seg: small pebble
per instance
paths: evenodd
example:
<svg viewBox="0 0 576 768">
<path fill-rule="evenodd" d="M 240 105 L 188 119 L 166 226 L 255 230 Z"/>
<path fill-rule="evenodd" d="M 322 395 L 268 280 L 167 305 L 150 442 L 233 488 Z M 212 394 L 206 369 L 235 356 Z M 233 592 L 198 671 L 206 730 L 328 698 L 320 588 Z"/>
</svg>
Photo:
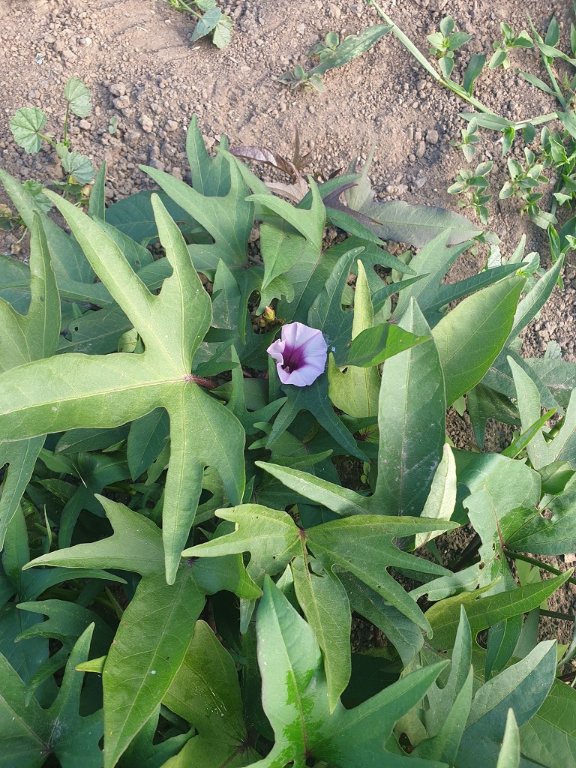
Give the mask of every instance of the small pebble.
<svg viewBox="0 0 576 768">
<path fill-rule="evenodd" d="M 125 95 L 126 91 L 126 85 L 123 83 L 115 83 L 117 84 L 112 84 L 109 88 L 110 93 L 114 96 L 121 97 Z"/>
<path fill-rule="evenodd" d="M 147 115 L 141 115 L 139 122 L 141 126 L 143 131 L 147 133 L 151 133 L 153 129 L 154 125 L 152 119 Z"/>
</svg>

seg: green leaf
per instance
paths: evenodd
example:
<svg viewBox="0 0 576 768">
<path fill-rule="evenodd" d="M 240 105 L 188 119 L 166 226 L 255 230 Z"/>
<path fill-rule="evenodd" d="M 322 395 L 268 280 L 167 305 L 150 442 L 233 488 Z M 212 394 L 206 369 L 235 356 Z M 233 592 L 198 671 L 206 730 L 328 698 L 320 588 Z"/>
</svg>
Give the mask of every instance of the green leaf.
<svg viewBox="0 0 576 768">
<path fill-rule="evenodd" d="M 161 408 L 156 410 L 132 423 L 128 437 L 127 446 L 127 459 L 132 479 L 135 480 L 142 475 L 159 455 L 165 444 L 169 433 L 169 425 L 167 413 Z"/>
<path fill-rule="evenodd" d="M 77 352 L 89 354 L 104 354 L 118 351 L 122 334 L 131 330 L 133 326 L 119 307 L 113 305 L 97 311 L 88 311 L 79 318 L 70 320 L 68 324 L 64 323 L 59 344 L 58 352 Z"/>
<path fill-rule="evenodd" d="M 372 25 L 358 34 L 348 36 L 338 45 L 333 49 L 325 47 L 320 51 L 320 63 L 309 71 L 309 76 L 316 74 L 321 75 L 330 69 L 339 67 L 344 65 L 353 59 L 363 54 L 368 50 L 386 34 L 391 30 L 391 26 L 387 25 Z"/>
<path fill-rule="evenodd" d="M 83 675 L 76 672 L 75 667 L 87 658 L 93 627 L 89 626 L 78 640 L 70 656 L 58 695 L 48 710 L 42 709 L 34 697 L 29 700 L 26 685 L 4 657 L 0 655 L 0 740 L 3 746 L 1 760 L 4 765 L 11 768 L 39 768 L 44 765 L 47 756 L 55 754 L 62 768 L 73 768 L 74 762 L 81 750 L 83 764 L 88 768 L 97 768 L 103 763 L 98 743 L 102 735 L 101 710 L 82 718 L 79 713 Z"/>
<path fill-rule="evenodd" d="M 289 385 L 283 385 L 282 389 L 287 395 L 287 400 L 278 413 L 266 444 L 266 448 L 271 448 L 290 426 L 301 411 L 307 411 L 312 414 L 317 421 L 344 452 L 362 460 L 366 458 L 365 454 L 357 445 L 355 439 L 336 414 L 328 396 L 328 383 L 327 376 L 322 375 L 311 385 L 304 387 L 297 387 Z"/>
<path fill-rule="evenodd" d="M 310 569 L 307 562 L 300 556 L 292 561 L 291 568 L 297 598 L 307 620 L 313 630 L 324 657 L 324 666 L 327 682 L 328 703 L 330 712 L 334 711 L 342 694 L 349 682 L 351 671 L 350 637 L 351 627 L 351 619 L 350 606 L 345 589 L 340 580 L 328 569 L 320 574 Z"/>
<path fill-rule="evenodd" d="M 475 120 L 479 127 L 487 128 L 488 130 L 501 131 L 510 126 L 514 127 L 514 123 L 507 119 L 497 115 L 485 114 L 481 114 L 476 111 L 460 113 L 459 117 L 467 121 Z"/>
<path fill-rule="evenodd" d="M 224 196 L 229 192 L 231 184 L 230 166 L 235 165 L 239 172 L 245 167 L 237 161 L 235 157 L 226 152 L 223 144 L 221 144 L 218 152 L 214 158 L 209 155 L 198 126 L 197 119 L 194 115 L 190 122 L 186 139 L 186 151 L 191 170 L 192 180 L 192 187 L 202 195 L 212 197 Z"/>
<path fill-rule="evenodd" d="M 524 278 L 513 276 L 480 291 L 464 300 L 435 326 L 432 333 L 439 355 L 446 385 L 446 404 L 450 405 L 480 382 L 502 349 L 510 333 L 520 294 L 525 282 Z"/>
<path fill-rule="evenodd" d="M 283 220 L 275 222 L 262 222 L 260 229 L 260 245 L 262 257 L 264 264 L 264 276 L 262 280 L 262 291 L 266 291 L 275 279 L 288 272 L 297 263 L 304 245 L 302 235 L 294 231 L 293 227 Z"/>
<path fill-rule="evenodd" d="M 502 669 L 507 665 L 514 653 L 518 643 L 522 629 L 524 618 L 523 616 L 517 616 L 493 625 L 488 631 L 488 639 L 486 653 L 485 676 L 487 680 Z M 503 581 L 509 586 L 512 579 L 509 577 L 504 577 Z"/>
<path fill-rule="evenodd" d="M 212 558 L 204 558 L 189 562 L 196 583 L 200 590 L 211 595 L 223 590 L 229 591 L 241 598 L 248 600 L 255 600 L 261 597 L 262 592 L 259 586 L 253 581 L 244 565 L 242 555 L 223 555 Z"/>
<path fill-rule="evenodd" d="M 549 694 L 535 716 L 521 726 L 520 733 L 522 752 L 526 757 L 547 768 L 554 768 L 558 765 L 571 765 L 576 759 L 576 690 L 556 679 Z"/>
<path fill-rule="evenodd" d="M 379 432 L 378 475 L 370 507 L 374 513 L 393 515 L 418 515 L 422 512 L 437 467 L 440 462 L 445 438 L 445 410 L 444 385 L 439 353 L 433 341 L 428 341 L 385 361 L 383 366 L 380 390 L 378 420 Z M 429 336 L 429 328 L 416 303 L 412 302 L 408 310 L 403 316 L 400 324 L 403 329 L 417 336 Z"/>
<path fill-rule="evenodd" d="M 347 281 L 354 262 L 358 255 L 363 255 L 364 247 L 360 246 L 351 250 L 344 248 L 344 254 L 338 259 L 317 296 L 313 299 L 307 315 L 307 324 L 322 331 L 339 358 L 343 346 L 349 343 L 351 337 L 353 325 L 353 312 L 343 308 L 343 294 L 347 286 Z M 330 250 L 330 255 L 340 249 L 336 248 Z"/>
<path fill-rule="evenodd" d="M 48 712 L 50 724 L 50 740 L 53 751 L 63 768 L 74 768 L 78 755 L 82 753 L 82 761 L 86 768 L 99 768 L 102 764 L 102 755 L 99 745 L 103 730 L 101 709 L 86 716 L 80 716 L 82 690 L 84 675 L 77 672 L 76 667 L 87 659 L 93 630 L 93 626 L 89 626 L 77 641 L 70 655 L 58 695 Z"/>
<path fill-rule="evenodd" d="M 345 359 L 341 364 L 345 366 L 371 367 L 379 365 L 387 359 L 404 351 L 429 340 L 430 336 L 417 336 L 396 325 L 384 323 L 366 329 L 353 339 Z"/>
<path fill-rule="evenodd" d="M 87 117 L 92 113 L 92 108 L 90 91 L 86 85 L 80 80 L 76 78 L 70 78 L 65 85 L 64 96 L 68 104 L 70 111 L 75 115 L 81 118 Z"/>
<path fill-rule="evenodd" d="M 75 238 L 69 235 L 41 210 L 35 196 L 4 171 L 0 170 L 0 179 L 27 227 L 32 229 L 34 216 L 39 213 L 49 247 L 52 264 L 61 296 L 72 300 L 87 301 L 102 306 L 112 304 L 112 298 L 102 283 L 94 284 L 95 275 L 89 262 Z"/>
<path fill-rule="evenodd" d="M 252 557 L 246 571 L 260 586 L 265 574 L 276 575 L 284 570 L 292 558 L 298 554 L 300 545 L 299 530 L 290 516 L 286 513 L 256 504 L 245 504 L 229 509 L 219 509 L 216 517 L 236 523 L 235 532 L 214 538 L 207 542 L 188 548 L 181 554 L 185 557 L 219 557 L 226 555 L 250 552 Z"/>
<path fill-rule="evenodd" d="M 465 611 L 461 608 L 460 619 L 454 647 L 448 679 L 441 689 L 435 682 L 426 693 L 426 707 L 423 713 L 423 719 L 429 738 L 421 742 L 414 750 L 414 754 L 420 757 L 443 760 L 451 765 L 455 763 L 461 741 L 471 708 L 473 691 L 473 670 L 471 665 L 472 647 L 472 639 L 469 625 Z"/>
<path fill-rule="evenodd" d="M 486 386 L 479 384 L 466 395 L 467 408 L 477 445 L 480 449 L 484 448 L 484 441 L 487 424 L 490 418 L 514 426 L 519 426 L 518 412 L 507 397 Z"/>
<path fill-rule="evenodd" d="M 196 728 L 197 735 L 189 740 L 178 756 L 166 764 L 166 768 L 189 765 L 201 765 L 205 768 L 218 768 L 224 764 L 228 766 L 246 765 L 246 756 L 242 748 L 246 738 L 246 728 L 244 723 L 241 693 L 234 661 L 205 622 L 198 621 L 181 665 L 163 699 L 163 704 Z M 243 758 L 243 762 L 238 762 L 238 758 Z"/>
<path fill-rule="evenodd" d="M 0 371 L 6 371 L 28 362 L 53 355 L 58 343 L 60 327 L 60 303 L 54 275 L 51 266 L 46 237 L 39 218 L 36 214 L 33 220 L 30 248 L 30 303 L 26 315 L 19 314 L 6 300 L 0 299 L 0 325 L 5 329 L 0 339 Z M 11 442 L 0 440 L 0 466 L 8 464 L 0 501 L 0 549 L 2 549 L 7 528 L 15 512 L 33 472 L 36 459 L 44 443 L 44 434 L 33 438 Z"/>
<path fill-rule="evenodd" d="M 443 456 L 436 470 L 422 513 L 421 517 L 446 521 L 450 520 L 456 504 L 456 490 L 457 484 L 456 465 L 452 451 L 449 445 L 445 444 L 443 450 Z M 422 546 L 440 533 L 420 533 L 416 535 L 415 542 L 416 549 Z"/>
<path fill-rule="evenodd" d="M 227 14 L 222 14 L 213 32 L 212 41 L 217 48 L 222 49 L 227 47 L 230 43 L 232 39 L 233 29 L 233 23 L 231 18 Z"/>
<path fill-rule="evenodd" d="M 506 543 L 511 551 L 550 555 L 568 554 L 573 551 L 576 538 L 576 476 L 573 476 L 568 482 L 562 492 L 547 501 L 546 506 L 549 515 L 543 517 L 540 511 L 533 508 L 527 508 L 521 521 L 516 522 L 511 532 L 507 534 Z"/>
<path fill-rule="evenodd" d="M 88 184 L 94 180 L 95 170 L 91 160 L 86 156 L 77 152 L 67 151 L 63 153 L 59 153 L 63 170 L 68 175 L 72 177 L 74 181 L 80 184 Z"/>
<path fill-rule="evenodd" d="M 500 554 L 500 525 L 507 514 L 520 508 L 534 508 L 538 503 L 541 493 L 541 483 L 539 474 L 521 462 L 496 454 L 457 453 L 458 479 L 463 504 L 468 510 L 469 519 L 482 540 L 480 551 L 483 566 L 479 575 L 482 584 L 489 584 L 502 573 L 503 564 Z"/>
<path fill-rule="evenodd" d="M 507 358 L 513 377 L 516 390 L 518 407 L 522 428 L 525 431 L 529 429 L 533 423 L 541 417 L 541 401 L 538 388 L 531 378 L 512 358 Z M 538 470 L 552 461 L 550 448 L 547 444 L 540 429 L 528 444 L 526 449 L 533 467 Z"/>
<path fill-rule="evenodd" d="M 5 472 L 0 499 L 0 550 L 4 545 L 5 536 L 10 523 L 19 506 L 20 502 L 33 473 L 37 458 L 44 444 L 45 436 L 11 442 L 0 441 L 0 466 L 8 466 Z"/>
<path fill-rule="evenodd" d="M 190 236 L 192 232 L 197 236 L 202 229 L 199 224 L 177 205 L 163 192 L 155 192 L 148 190 L 144 190 L 129 196 L 118 201 L 106 208 L 106 222 L 125 234 L 137 243 L 145 243 L 157 238 L 158 232 L 151 202 L 151 196 L 157 193 L 171 216 L 177 223 L 185 235 Z M 89 199 L 92 199 L 93 191 Z"/>
<path fill-rule="evenodd" d="M 219 195 L 206 195 L 189 186 L 168 173 L 144 166 L 142 168 L 164 191 L 178 206 L 200 223 L 213 239 L 213 243 L 205 244 L 193 244 L 189 246 L 189 252 L 197 268 L 212 274 L 221 258 L 229 267 L 237 267 L 245 265 L 247 260 L 247 244 L 253 223 L 254 207 L 248 196 L 249 190 L 245 184 L 236 165 L 228 163 L 227 177 L 229 182 Z"/>
<path fill-rule="evenodd" d="M 45 749 L 49 739 L 49 725 L 46 721 L 44 712 L 34 697 L 28 703 L 26 685 L 4 656 L 0 655 L 0 679 L 1 683 L 0 704 L 0 740 L 3 745 L 2 762 L 15 768 L 41 768 L 45 760 Z"/>
<path fill-rule="evenodd" d="M 180 764 L 172 762 L 171 758 L 177 761 L 179 755 L 192 735 L 192 730 L 167 737 L 163 741 L 157 742 L 155 738 L 158 728 L 161 708 L 158 707 L 155 714 L 151 717 L 135 738 L 121 759 L 121 768 L 166 768 L 170 766 L 174 768 Z"/>
<path fill-rule="evenodd" d="M 536 76 L 531 73 L 525 72 L 520 72 L 521 77 L 527 82 L 550 96 L 555 97 L 555 92 L 545 82 Z"/>
<path fill-rule="evenodd" d="M 167 585 L 162 575 L 147 576 L 143 578 L 123 615 L 113 643 L 110 648 L 103 670 L 105 744 L 104 768 L 113 768 L 132 740 L 153 714 L 168 690 L 184 659 L 197 619 L 204 606 L 204 595 L 196 588 L 190 569 L 179 571 L 174 585 Z"/>
<path fill-rule="evenodd" d="M 223 14 L 219 8 L 215 7 L 210 9 L 202 15 L 195 27 L 191 37 L 191 41 L 194 42 L 211 33 L 215 29 Z"/>
<path fill-rule="evenodd" d="M 479 632 L 504 620 L 530 611 L 536 608 L 548 597 L 563 585 L 571 575 L 571 570 L 562 575 L 533 584 L 527 585 L 486 597 L 478 593 L 467 593 L 446 599 L 434 605 L 425 613 L 434 633 L 430 644 L 435 648 L 442 649 L 453 647 L 458 625 L 461 605 L 465 607 L 474 639 Z"/>
<path fill-rule="evenodd" d="M 477 274 L 454 283 L 442 284 L 438 285 L 436 295 L 431 297 L 431 302 L 424 313 L 431 324 L 436 324 L 441 318 L 451 303 L 468 295 L 472 294 L 489 286 L 518 271 L 518 263 L 509 263 L 502 266 L 484 270 Z"/>
<path fill-rule="evenodd" d="M 37 153 L 41 148 L 43 140 L 41 133 L 46 125 L 47 119 L 45 113 L 41 110 L 37 108 L 20 108 L 13 116 L 10 120 L 10 129 L 15 140 L 18 145 L 24 148 L 26 152 L 33 154 Z"/>
<path fill-rule="evenodd" d="M 306 544 L 327 570 L 341 569 L 349 572 L 385 599 L 388 603 L 427 632 L 430 627 L 416 603 L 386 570 L 392 567 L 418 572 L 445 576 L 446 570 L 439 565 L 421 559 L 400 550 L 394 543 L 398 537 L 402 538 L 423 529 L 430 529 L 434 523 L 416 518 L 375 515 L 364 515 L 350 517 L 322 524 L 306 530 Z M 435 523 L 442 528 L 447 524 Z"/>
<path fill-rule="evenodd" d="M 559 279 L 564 264 L 564 260 L 561 256 L 535 284 L 522 300 L 518 304 L 514 318 L 514 323 L 506 343 L 511 343 L 521 331 L 522 329 L 526 327 L 537 314 L 547 301 Z"/>
<path fill-rule="evenodd" d="M 164 498 L 163 527 L 167 580 L 173 581 L 194 517 L 202 486 L 203 467 L 209 465 L 218 470 L 229 498 L 233 503 L 241 498 L 244 480 L 243 444 L 244 433 L 240 423 L 226 408 L 201 390 L 190 375 L 193 356 L 210 324 L 210 301 L 193 269 L 183 238 L 158 199 L 153 201 L 161 238 L 173 269 L 173 275 L 165 280 L 160 295 L 152 295 L 133 271 L 116 244 L 99 224 L 89 219 L 71 204 L 51 196 L 67 218 L 74 233 L 104 283 L 135 326 L 145 345 L 143 354 L 120 353 L 103 356 L 69 354 L 32 363 L 0 376 L 0 429 L 13 439 L 83 427 L 117 427 L 161 407 L 169 411 L 171 451 Z"/>
<path fill-rule="evenodd" d="M 329 717 L 326 685 L 323 674 L 320 650 L 311 627 L 297 614 L 277 587 L 268 578 L 264 584 L 264 594 L 257 613 L 258 661 L 262 677 L 262 704 L 275 733 L 275 745 L 267 760 L 253 764 L 252 768 L 268 766 L 283 766 L 293 757 L 302 765 L 306 753 L 312 751 L 313 738 L 320 722 Z"/>
<path fill-rule="evenodd" d="M 410 765 L 416 768 L 424 768 L 424 764 L 407 758 L 387 751 L 383 745 L 388 744 L 395 722 L 420 700 L 444 666 L 439 664 L 414 672 L 352 710 L 345 710 L 339 703 L 331 715 L 328 711 L 327 690 L 322 668 L 321 654 L 312 629 L 299 615 L 276 586 L 268 578 L 264 585 L 264 595 L 257 613 L 258 661 L 262 676 L 262 697 L 264 709 L 274 730 L 275 745 L 266 758 L 253 764 L 250 768 L 280 768 L 290 761 L 304 767 L 306 755 L 346 768 L 366 767 L 375 768 L 384 761 L 391 768 Z M 439 768 L 439 763 L 427 763 L 426 768 Z"/>
<path fill-rule="evenodd" d="M 401 292 L 393 315 L 397 320 L 401 319 L 408 308 L 412 299 L 417 301 L 419 307 L 425 316 L 429 313 L 429 309 L 434 307 L 436 311 L 446 303 L 446 298 L 442 295 L 446 287 L 444 278 L 458 257 L 467 250 L 470 244 L 468 240 L 449 245 L 450 241 L 450 232 L 442 229 L 434 238 L 430 238 L 411 260 L 411 267 L 417 274 L 422 275 L 421 279 Z M 437 322 L 439 318 L 432 316 L 428 320 Z M 438 299 L 442 302 L 438 308 Z"/>
<path fill-rule="evenodd" d="M 342 516 L 366 514 L 369 506 L 369 499 L 352 490 L 303 471 L 266 462 L 256 461 L 256 465 L 270 474 L 292 490 Z"/>
<path fill-rule="evenodd" d="M 88 212 L 91 218 L 97 219 L 104 222 L 106 216 L 105 199 L 106 179 L 107 169 L 106 162 L 102 162 L 97 170 L 96 174 L 88 202 Z"/>
<path fill-rule="evenodd" d="M 260 194 L 251 195 L 248 199 L 277 215 L 308 240 L 317 251 L 321 250 L 323 233 L 326 217 L 326 211 L 317 185 L 310 179 L 311 200 L 309 209 L 295 207 L 286 201 L 271 194 L 266 195 Z"/>
<path fill-rule="evenodd" d="M 468 65 L 464 74 L 463 82 L 463 86 L 467 93 L 471 95 L 473 94 L 475 83 L 482 71 L 486 60 L 485 54 L 473 54 L 470 58 Z"/>
<path fill-rule="evenodd" d="M 46 236 L 39 218 L 36 214 L 32 226 L 30 265 L 30 304 L 26 315 L 19 314 L 6 300 L 0 300 L 0 321 L 4 330 L 0 343 L 0 371 L 5 371 L 34 360 L 38 360 L 54 353 L 57 347 L 60 328 L 60 303 L 54 275 L 51 265 Z"/>
<path fill-rule="evenodd" d="M 90 543 L 79 544 L 67 549 L 59 549 L 36 558 L 26 565 L 25 569 L 41 566 L 59 566 L 65 568 L 91 568 L 114 569 L 132 571 L 143 576 L 152 576 L 162 573 L 164 561 L 161 532 L 154 523 L 143 515 L 130 509 L 121 503 L 112 501 L 101 496 L 97 496 L 104 509 L 114 531 L 112 536 Z"/>
<path fill-rule="evenodd" d="M 345 587 L 348 593 L 352 609 L 380 629 L 385 635 L 388 640 L 396 649 L 405 667 L 410 664 L 423 646 L 424 640 L 421 629 L 413 622 L 392 606 L 379 594 L 370 588 L 354 576 L 346 572 L 339 572 L 338 577 Z"/>
<path fill-rule="evenodd" d="M 485 765 L 494 764 L 504 735 L 507 711 L 512 707 L 518 722 L 522 725 L 530 720 L 542 705 L 553 683 L 556 665 L 556 647 L 554 641 L 546 641 L 538 644 L 525 658 L 509 667 L 483 685 L 475 694 L 456 765 L 463 768 L 478 759 Z"/>
<path fill-rule="evenodd" d="M 379 238 L 421 247 L 440 236 L 445 236 L 448 244 L 455 245 L 476 236 L 481 231 L 461 215 L 436 206 L 412 205 L 402 201 L 381 202 L 370 199 L 361 206 L 360 212 L 370 219 L 367 225 Z"/>
<path fill-rule="evenodd" d="M 347 363 L 352 366 L 346 371 L 341 371 L 337 369 L 330 354 L 328 366 L 329 394 L 331 401 L 335 407 L 339 408 L 349 415 L 360 418 L 376 415 L 379 387 L 379 376 L 376 370 L 363 371 L 357 369 L 357 362 Z M 374 315 L 366 273 L 362 264 L 358 260 L 358 274 L 354 297 L 354 317 L 352 327 L 352 343 L 357 342 L 372 327 Z M 374 356 L 376 345 L 367 344 Z"/>
<path fill-rule="evenodd" d="M 514 714 L 514 710 L 510 708 L 507 713 L 506 725 L 503 737 L 502 744 L 498 757 L 496 768 L 520 768 L 520 735 L 516 719 Z"/>
</svg>

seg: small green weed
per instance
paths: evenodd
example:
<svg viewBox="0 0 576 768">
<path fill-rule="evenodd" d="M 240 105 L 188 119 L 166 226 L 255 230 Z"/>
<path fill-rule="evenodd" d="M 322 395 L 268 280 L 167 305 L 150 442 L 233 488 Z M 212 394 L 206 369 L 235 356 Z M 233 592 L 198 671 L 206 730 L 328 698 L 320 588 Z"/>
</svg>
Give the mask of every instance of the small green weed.
<svg viewBox="0 0 576 768">
<path fill-rule="evenodd" d="M 489 186 L 488 176 L 492 170 L 493 166 L 493 161 L 483 162 L 476 166 L 475 170 L 467 169 L 462 169 L 458 172 L 455 183 L 450 186 L 447 190 L 449 194 L 457 194 L 462 196 L 459 202 L 459 207 L 464 208 L 472 207 L 482 224 L 487 224 L 489 215 L 487 205 L 491 197 L 487 190 Z"/>
<path fill-rule="evenodd" d="M 46 113 L 38 107 L 25 107 L 17 110 L 10 120 L 10 129 L 16 143 L 31 154 L 36 154 L 47 145 L 55 151 L 60 163 L 64 177 L 62 181 L 51 182 L 51 186 L 59 188 L 69 198 L 80 200 L 85 196 L 85 185 L 89 184 L 95 179 L 95 170 L 91 160 L 86 156 L 71 149 L 70 127 L 73 117 L 82 118 L 89 117 L 92 111 L 91 94 L 86 85 L 78 78 L 71 78 L 66 83 L 63 94 L 66 105 L 61 133 L 55 135 L 47 129 L 48 119 Z M 46 210 L 51 206 L 41 192 L 42 185 L 30 180 L 27 184 L 27 191 L 37 198 L 41 207 Z"/>
<path fill-rule="evenodd" d="M 473 96 L 474 84 L 486 65 L 485 54 L 474 54 L 470 58 L 461 84 L 453 80 L 454 52 L 468 43 L 471 36 L 458 31 L 453 18 L 447 17 L 441 21 L 439 30 L 428 36 L 434 55 L 438 58 L 439 72 L 414 44 L 392 21 L 374 0 L 367 0 L 385 22 L 392 25 L 392 32 L 430 75 L 473 107 L 475 111 L 460 114 L 470 124 L 461 133 L 461 141 L 452 143 L 462 150 L 468 163 L 476 156 L 480 143 L 479 128 L 500 133 L 502 156 L 512 152 L 521 137 L 524 162 L 510 157 L 507 162 L 508 179 L 499 191 L 499 199 L 515 198 L 519 203 L 519 210 L 548 233 L 552 254 L 555 258 L 571 249 L 576 230 L 576 217 L 570 218 L 560 227 L 557 214 L 559 207 L 569 209 L 576 199 L 576 120 L 572 109 L 576 96 L 576 28 L 571 24 L 567 54 L 562 48 L 559 22 L 553 16 L 543 37 L 530 20 L 530 32 L 523 30 L 516 33 L 508 23 L 501 23 L 502 39 L 493 44 L 494 52 L 486 66 L 493 69 L 500 67 L 507 69 L 512 66 L 511 55 L 515 48 L 533 51 L 545 71 L 546 81 L 532 73 L 518 69 L 518 74 L 528 83 L 557 101 L 558 111 L 537 115 L 529 119 L 516 122 L 498 115 Z M 490 195 L 485 172 L 488 163 L 482 163 L 474 170 L 461 170 L 448 192 L 463 195 L 463 207 L 472 207 L 484 224 L 487 220 Z M 560 123 L 560 128 L 547 128 L 546 123 Z M 543 207 L 548 199 L 552 201 L 547 210 Z M 538 125 L 546 125 L 537 136 Z M 552 187 L 552 195 L 545 194 Z"/>
<path fill-rule="evenodd" d="M 232 19 L 217 6 L 216 0 L 191 0 L 191 4 L 185 0 L 167 0 L 170 6 L 179 11 L 193 15 L 198 21 L 190 39 L 194 42 L 206 36 L 211 36 L 212 42 L 217 48 L 222 49 L 228 46 L 232 40 L 233 26 Z"/>
<path fill-rule="evenodd" d="M 323 75 L 330 69 L 341 67 L 350 61 L 366 52 L 386 34 L 390 31 L 391 27 L 387 25 L 375 25 L 356 35 L 350 35 L 341 40 L 337 32 L 329 32 L 322 41 L 318 43 L 309 51 L 308 56 L 319 61 L 316 65 L 307 70 L 299 64 L 290 72 L 285 73 L 280 77 L 280 81 L 288 84 L 293 88 L 304 86 L 311 87 L 319 91 L 324 90 Z"/>
</svg>

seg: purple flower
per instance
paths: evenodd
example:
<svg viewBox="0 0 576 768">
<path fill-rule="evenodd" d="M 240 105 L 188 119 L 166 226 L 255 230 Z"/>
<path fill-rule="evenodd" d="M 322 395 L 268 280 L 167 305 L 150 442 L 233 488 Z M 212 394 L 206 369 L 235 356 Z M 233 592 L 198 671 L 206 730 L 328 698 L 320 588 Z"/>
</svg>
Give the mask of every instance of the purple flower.
<svg viewBox="0 0 576 768">
<path fill-rule="evenodd" d="M 298 322 L 293 322 L 282 327 L 281 338 L 277 340 L 268 347 L 267 352 L 276 361 L 278 374 L 282 383 L 301 387 L 311 385 L 324 371 L 327 358 L 327 346 L 321 331 L 307 326 Z"/>
</svg>

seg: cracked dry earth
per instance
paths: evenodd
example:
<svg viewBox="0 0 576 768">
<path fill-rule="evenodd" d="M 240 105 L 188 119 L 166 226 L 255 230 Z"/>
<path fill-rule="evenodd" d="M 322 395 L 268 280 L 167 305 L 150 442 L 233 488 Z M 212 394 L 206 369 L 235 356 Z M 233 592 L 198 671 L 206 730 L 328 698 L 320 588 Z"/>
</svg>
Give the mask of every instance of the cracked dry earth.
<svg viewBox="0 0 576 768">
<path fill-rule="evenodd" d="M 63 106 L 61 95 L 66 79 L 79 76 L 93 91 L 94 115 L 73 125 L 73 148 L 90 156 L 96 165 L 106 160 L 108 170 L 107 195 L 110 202 L 145 187 L 148 182 L 137 166 L 143 162 L 186 179 L 185 131 L 190 118 L 196 114 L 209 147 L 224 133 L 235 144 L 265 146 L 288 158 L 292 155 L 296 130 L 304 150 L 312 153 L 306 171 L 321 179 L 375 152 L 371 175 L 378 197 L 455 208 L 456 200 L 445 192 L 465 160 L 451 144 L 464 125 L 459 115 L 465 107 L 454 95 L 441 89 L 390 34 L 364 55 L 325 77 L 325 92 L 291 90 L 277 80 L 282 73 L 307 60 L 304 54 L 330 30 L 346 36 L 379 22 L 376 12 L 359 0 L 220 0 L 234 20 L 234 38 L 227 50 L 219 51 L 205 41 L 190 43 L 194 20 L 173 10 L 164 0 L 0 0 L 0 37 L 2 96 L 0 103 L 0 166 L 20 179 L 56 177 L 60 173 L 49 152 L 32 157 L 14 145 L 7 121 L 19 106 L 42 106 L 54 130 L 60 125 Z M 490 52 L 503 20 L 517 30 L 527 28 L 529 16 L 542 33 L 554 14 L 565 37 L 572 21 L 569 3 L 522 0 L 380 0 L 384 10 L 424 52 L 428 50 L 426 35 L 437 29 L 441 17 L 451 15 L 461 29 L 474 35 L 468 53 Z M 540 356 L 551 339 L 558 342 L 566 359 L 576 360 L 575 310 L 576 268 L 567 266 L 563 291 L 557 289 L 541 315 L 525 333 L 525 353 Z M 513 69 L 483 72 L 475 94 L 492 109 L 507 118 L 522 119 L 553 110 L 553 104 L 540 92 L 531 87 Z M 546 264 L 547 248 L 542 232 L 520 216 L 511 200 L 492 205 L 489 226 L 501 239 L 503 253 L 509 253 L 526 233 L 529 250 L 540 250 Z M 26 244 L 13 234 L 1 234 L 0 251 L 25 256 Z M 496 137 L 485 133 L 479 159 L 499 159 Z M 568 611 L 574 606 L 573 587 L 566 588 L 553 608 Z M 505 179 L 503 164 L 497 161 L 493 190 L 497 191 Z M 565 634 L 565 627 L 549 625 L 548 634 Z M 475 268 L 464 260 L 461 271 Z"/>
</svg>

